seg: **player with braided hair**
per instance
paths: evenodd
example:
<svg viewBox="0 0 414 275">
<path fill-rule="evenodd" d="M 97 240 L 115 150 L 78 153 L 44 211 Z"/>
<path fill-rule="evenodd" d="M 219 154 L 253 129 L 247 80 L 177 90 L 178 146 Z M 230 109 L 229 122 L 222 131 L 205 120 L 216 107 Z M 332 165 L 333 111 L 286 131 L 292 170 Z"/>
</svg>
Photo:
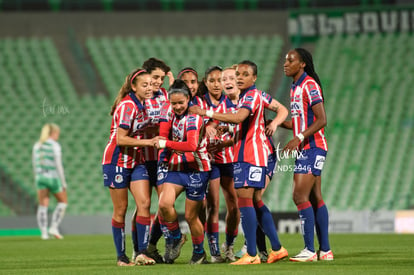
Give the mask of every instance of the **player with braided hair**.
<svg viewBox="0 0 414 275">
<path fill-rule="evenodd" d="M 314 67 L 312 56 L 308 51 L 302 48 L 297 48 L 288 52 L 284 66 L 284 71 L 286 76 L 292 77 L 293 81 L 291 92 L 291 121 L 285 121 L 281 126 L 293 130 L 294 138 L 288 142 L 284 149 L 291 152 L 297 150 L 297 158 L 295 163 L 293 193 L 293 200 L 297 207 L 302 226 L 302 233 L 306 247 L 297 255 L 290 258 L 291 261 L 300 262 L 308 262 L 320 260 L 333 260 L 333 255 L 329 245 L 328 230 L 329 220 L 328 211 L 321 194 L 321 174 L 328 149 L 324 131 L 327 121 L 324 107 L 321 83 Z M 317 254 L 314 247 L 314 228 L 315 226 L 320 247 Z"/>
</svg>

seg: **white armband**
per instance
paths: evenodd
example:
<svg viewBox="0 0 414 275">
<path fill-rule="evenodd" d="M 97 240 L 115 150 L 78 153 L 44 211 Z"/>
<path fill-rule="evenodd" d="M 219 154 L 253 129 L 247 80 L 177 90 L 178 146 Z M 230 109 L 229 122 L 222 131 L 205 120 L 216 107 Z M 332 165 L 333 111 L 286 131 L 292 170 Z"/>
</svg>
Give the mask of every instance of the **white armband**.
<svg viewBox="0 0 414 275">
<path fill-rule="evenodd" d="M 210 118 L 213 118 L 214 111 L 212 110 L 207 110 L 205 115 Z"/>
<path fill-rule="evenodd" d="M 159 140 L 159 145 L 160 149 L 164 149 L 166 146 L 166 144 L 167 140 Z"/>
<path fill-rule="evenodd" d="M 305 137 L 304 136 L 302 133 L 300 133 L 296 136 L 301 140 L 299 141 L 303 142 Z"/>
</svg>

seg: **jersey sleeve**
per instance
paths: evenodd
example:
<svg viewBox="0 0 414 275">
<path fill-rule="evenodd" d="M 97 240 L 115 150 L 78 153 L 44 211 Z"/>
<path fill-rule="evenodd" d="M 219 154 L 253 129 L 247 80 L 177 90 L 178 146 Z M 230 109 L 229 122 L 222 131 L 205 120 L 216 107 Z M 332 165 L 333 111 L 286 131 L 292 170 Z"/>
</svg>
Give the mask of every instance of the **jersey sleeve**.
<svg viewBox="0 0 414 275">
<path fill-rule="evenodd" d="M 254 113 L 258 105 L 258 100 L 260 100 L 256 91 L 257 90 L 249 90 L 242 98 L 242 103 L 240 107 L 241 108 L 249 109 L 250 113 Z"/>
<path fill-rule="evenodd" d="M 310 81 L 306 84 L 306 88 L 304 90 L 306 91 L 310 106 L 312 106 L 323 101 L 322 93 L 318 84 L 314 81 Z"/>
<path fill-rule="evenodd" d="M 161 123 L 160 121 L 160 125 L 159 134 L 160 136 L 168 139 L 169 137 L 170 130 L 171 126 L 171 123 L 168 121 L 162 121 Z"/>
<path fill-rule="evenodd" d="M 131 100 L 131 102 L 126 101 L 128 102 L 121 102 L 116 111 L 116 114 L 119 119 L 117 127 L 119 127 L 127 130 L 130 129 L 134 119 L 136 111 L 134 105 L 134 104 Z"/>
<path fill-rule="evenodd" d="M 169 101 L 165 101 L 167 102 L 164 102 L 161 108 L 160 113 L 160 122 L 168 122 L 172 120 L 172 116 L 171 103 L 170 105 Z"/>
<path fill-rule="evenodd" d="M 269 94 L 263 91 L 262 92 L 262 96 L 264 104 L 264 107 L 267 108 L 268 108 L 268 107 L 271 103 L 273 99 Z"/>
</svg>

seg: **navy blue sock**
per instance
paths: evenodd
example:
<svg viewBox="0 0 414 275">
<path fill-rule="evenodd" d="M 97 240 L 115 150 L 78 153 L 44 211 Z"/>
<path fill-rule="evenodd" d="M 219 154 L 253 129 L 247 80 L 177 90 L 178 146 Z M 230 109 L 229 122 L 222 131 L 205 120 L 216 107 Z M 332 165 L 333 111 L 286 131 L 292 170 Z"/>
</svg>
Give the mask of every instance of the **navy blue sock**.
<svg viewBox="0 0 414 275">
<path fill-rule="evenodd" d="M 210 253 L 212 256 L 216 256 L 220 255 L 219 242 L 219 231 L 218 233 L 219 228 L 219 224 L 217 223 L 210 223 L 212 224 L 207 224 L 206 233 L 209 246 L 210 250 Z"/>
<path fill-rule="evenodd" d="M 136 227 L 133 227 L 131 231 L 132 240 L 133 244 L 133 248 L 135 252 L 138 252 L 139 251 L 138 244 L 138 237 Z"/>
<path fill-rule="evenodd" d="M 136 225 L 138 240 L 138 251 L 141 252 L 147 248 L 148 246 L 149 233 L 150 221 L 150 217 L 137 216 L 136 219 Z"/>
<path fill-rule="evenodd" d="M 162 232 L 158 216 L 154 219 L 154 222 L 151 228 L 149 240 L 149 243 L 153 245 L 156 245 L 159 240 L 162 236 Z"/>
<path fill-rule="evenodd" d="M 325 252 L 330 250 L 329 237 L 328 226 L 329 228 L 329 217 L 327 208 L 323 200 L 322 200 L 318 202 L 318 206 L 316 210 L 315 217 L 315 221 L 318 235 L 318 239 L 321 251 L 325 251 Z"/>
<path fill-rule="evenodd" d="M 258 221 L 262 228 L 264 233 L 267 235 L 270 241 L 272 248 L 273 251 L 277 251 L 280 250 L 281 246 L 280 242 L 278 238 L 277 232 L 271 212 L 263 202 L 264 201 L 260 201 L 256 203 L 256 208 L 258 215 Z"/>
<path fill-rule="evenodd" d="M 309 250 L 313 252 L 315 252 L 314 245 L 314 233 L 315 221 L 314 212 L 311 203 L 308 201 L 297 206 L 297 208 L 299 213 L 299 217 L 301 222 L 302 234 L 304 239 L 305 245 L 305 247 Z"/>
<path fill-rule="evenodd" d="M 119 223 L 112 219 L 112 230 L 113 238 L 118 257 L 125 255 L 125 223 Z"/>
<path fill-rule="evenodd" d="M 257 256 L 256 243 L 256 238 L 257 222 L 256 213 L 253 204 L 253 200 L 249 198 L 238 198 L 238 203 L 240 211 L 241 218 L 241 222 L 244 233 L 247 246 L 247 253 L 251 256 Z"/>
</svg>

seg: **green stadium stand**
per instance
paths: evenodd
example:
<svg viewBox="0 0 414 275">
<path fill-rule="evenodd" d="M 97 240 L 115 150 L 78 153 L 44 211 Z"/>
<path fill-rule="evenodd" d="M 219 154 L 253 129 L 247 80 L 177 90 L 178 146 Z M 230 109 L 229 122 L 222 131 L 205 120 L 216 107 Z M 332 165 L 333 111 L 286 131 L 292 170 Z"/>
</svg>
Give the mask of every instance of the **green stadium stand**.
<svg viewBox="0 0 414 275">
<path fill-rule="evenodd" d="M 167 37 L 117 37 L 113 38 L 105 37 L 89 37 L 85 43 L 92 58 L 95 63 L 102 78 L 111 94 L 115 96 L 124 80 L 126 75 L 136 67 L 140 67 L 145 60 L 151 57 L 156 57 L 165 61 L 172 69 L 175 74 L 183 67 L 192 66 L 198 71 L 201 78 L 206 69 L 213 65 L 220 65 L 226 67 L 245 59 L 249 59 L 257 63 L 260 74 L 256 85 L 265 91 L 269 89 L 283 43 L 280 36 L 256 36 L 252 35 L 242 36 L 212 36 L 177 37 L 173 36 Z"/>
<path fill-rule="evenodd" d="M 2 131 L 0 135 L 3 140 L 0 144 L 1 164 L 7 166 L 11 178 L 23 188 L 34 200 L 36 197 L 31 160 L 32 147 L 39 136 L 40 130 L 44 123 L 54 122 L 60 125 L 62 134 L 60 140 L 63 152 L 63 159 L 68 186 L 68 197 L 69 201 L 68 214 L 85 215 L 95 213 L 88 210 L 100 208 L 102 212 L 111 212 L 112 206 L 101 181 L 101 156 L 107 140 L 110 122 L 109 112 L 111 104 L 105 96 L 93 96 L 79 97 L 72 84 L 53 41 L 49 38 L 22 38 L 0 38 L 0 61 L 5 70 L 0 70 L 1 87 L 4 95 L 4 100 L 0 101 L 2 117 L 7 117 L 2 124 L 9 131 Z M 106 203 L 100 198 L 106 198 Z M 53 208 L 55 203 L 51 200 Z"/>
<path fill-rule="evenodd" d="M 413 162 L 414 118 L 411 105 L 414 97 L 408 88 L 408 74 L 414 72 L 414 62 L 404 62 L 412 58 L 412 53 L 406 48 L 414 43 L 413 34 L 403 33 L 401 34 L 375 34 L 323 37 L 316 43 L 316 51 L 314 55 L 316 70 L 319 74 L 324 89 L 325 103 L 328 120 L 327 134 L 329 147 L 329 152 L 324 173 L 323 190 L 331 208 L 343 210 L 348 209 L 358 210 L 365 209 L 387 209 L 408 208 L 413 200 L 407 199 L 407 191 L 413 188 L 413 179 L 406 164 Z M 405 68 L 400 71 L 395 68 Z"/>
</svg>

